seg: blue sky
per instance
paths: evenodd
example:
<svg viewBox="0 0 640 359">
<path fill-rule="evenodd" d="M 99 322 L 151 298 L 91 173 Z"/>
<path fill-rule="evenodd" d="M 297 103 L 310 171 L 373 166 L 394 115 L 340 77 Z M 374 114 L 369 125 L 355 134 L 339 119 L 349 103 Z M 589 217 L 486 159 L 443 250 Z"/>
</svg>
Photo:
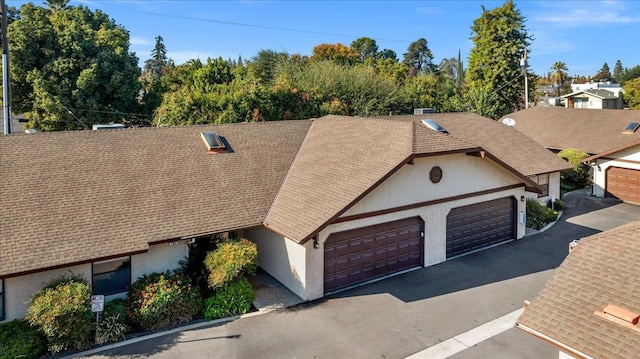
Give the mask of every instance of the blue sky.
<svg viewBox="0 0 640 359">
<path fill-rule="evenodd" d="M 376 40 L 380 49 L 387 48 L 395 50 L 400 59 L 411 42 L 421 38 L 426 38 L 437 64 L 444 58 L 456 57 L 460 49 L 464 63 L 473 45 L 470 39 L 472 21 L 481 15 L 483 4 L 486 10 L 501 6 L 505 1 L 391 1 L 387 0 L 371 1 L 265 1 L 259 0 L 221 1 L 103 0 L 70 1 L 71 5 L 83 5 L 104 11 L 119 24 L 129 30 L 131 39 L 131 51 L 135 52 L 142 62 L 149 57 L 156 35 L 162 36 L 170 57 L 178 64 L 193 58 L 221 57 L 226 58 L 252 58 L 261 48 L 310 55 L 314 46 L 323 43 L 341 43 L 348 45 L 355 39 L 365 36 Z M 530 67 L 537 74 L 544 75 L 557 60 L 567 63 L 570 75 L 594 75 L 606 61 L 612 71 L 616 61 L 621 60 L 624 67 L 631 67 L 640 64 L 640 1 L 549 1 L 514 1 L 525 17 L 527 29 L 534 39 L 530 48 Z M 9 6 L 19 6 L 26 2 L 7 0 Z"/>
</svg>

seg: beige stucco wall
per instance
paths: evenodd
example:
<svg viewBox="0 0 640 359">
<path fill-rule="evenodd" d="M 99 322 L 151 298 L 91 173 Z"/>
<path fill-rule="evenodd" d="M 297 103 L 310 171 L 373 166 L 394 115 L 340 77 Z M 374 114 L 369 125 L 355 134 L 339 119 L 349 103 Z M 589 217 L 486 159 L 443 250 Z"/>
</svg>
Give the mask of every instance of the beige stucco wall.
<svg viewBox="0 0 640 359">
<path fill-rule="evenodd" d="M 91 283 L 92 265 L 88 264 L 75 266 L 6 279 L 4 281 L 5 303 L 5 316 L 6 320 L 22 318 L 26 312 L 28 300 L 45 284 L 55 278 L 71 273 L 81 275 Z M 186 257 L 186 241 L 180 240 L 171 244 L 167 243 L 150 246 L 149 251 L 145 253 L 132 256 L 131 267 L 132 282 L 144 274 L 149 274 L 153 272 L 162 272 L 179 268 L 179 261 Z M 109 300 L 122 295 L 114 295 L 105 299 Z"/>
<path fill-rule="evenodd" d="M 635 169 L 640 170 L 640 146 L 636 146 L 605 156 L 612 159 L 596 159 L 596 166 L 593 166 L 593 195 L 601 198 L 605 196 L 606 175 L 608 167 L 615 167 Z"/>
<path fill-rule="evenodd" d="M 245 231 L 245 237 L 257 244 L 258 252 L 258 265 L 275 278 L 291 290 L 302 299 L 308 300 L 318 298 L 310 296 L 306 289 L 305 283 L 309 274 L 307 270 L 307 257 L 310 250 L 313 250 L 313 242 L 304 245 L 300 245 L 287 238 L 277 234 L 270 230 L 264 227 L 255 227 Z"/>
<path fill-rule="evenodd" d="M 82 276 L 90 282 L 91 280 L 91 264 L 86 264 L 66 268 L 53 270 L 17 277 L 4 279 L 5 307 L 5 319 L 8 320 L 18 319 L 24 317 L 31 297 L 48 282 L 63 275 L 69 275 L 71 273 Z"/>
<path fill-rule="evenodd" d="M 524 186 L 497 192 L 435 204 L 424 207 L 354 220 L 330 225 L 318 234 L 319 248 L 313 248 L 313 240 L 302 246 L 263 227 L 246 230 L 246 237 L 257 243 L 260 266 L 302 298 L 309 301 L 324 296 L 324 243 L 331 233 L 417 216 L 421 217 L 425 222 L 425 266 L 436 264 L 446 260 L 446 216 L 452 208 L 499 198 L 512 197 L 516 199 L 518 212 L 525 212 L 525 203 L 519 200 L 525 193 Z M 515 185 L 522 181 L 490 160 L 462 154 L 451 155 L 415 159 L 414 164 L 404 166 L 350 209 L 343 216 L 367 213 L 412 204 Z M 443 169 L 443 177 L 439 184 L 433 184 L 429 179 L 429 171 L 436 165 Z M 517 223 L 517 238 L 523 237 L 525 228 L 524 223 Z"/>
<path fill-rule="evenodd" d="M 534 192 L 526 192 L 526 198 L 536 199 L 540 201 L 541 203 L 545 203 L 549 201 L 555 194 L 555 198 L 558 199 L 560 198 L 560 180 L 561 172 L 555 172 L 553 173 L 549 173 L 549 196 L 538 197 L 538 194 Z"/>
</svg>

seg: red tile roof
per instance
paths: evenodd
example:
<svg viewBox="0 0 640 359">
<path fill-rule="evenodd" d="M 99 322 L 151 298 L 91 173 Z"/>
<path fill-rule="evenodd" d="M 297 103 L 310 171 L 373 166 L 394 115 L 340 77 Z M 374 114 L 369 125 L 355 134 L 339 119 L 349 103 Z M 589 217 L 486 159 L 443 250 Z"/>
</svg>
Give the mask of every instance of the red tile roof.
<svg viewBox="0 0 640 359">
<path fill-rule="evenodd" d="M 517 321 L 518 326 L 538 336 L 547 336 L 574 350 L 595 358 L 640 358 L 640 331 L 629 328 L 599 316 L 594 312 L 601 311 L 609 304 L 640 314 L 640 221 L 582 239 L 553 275 Z"/>
</svg>

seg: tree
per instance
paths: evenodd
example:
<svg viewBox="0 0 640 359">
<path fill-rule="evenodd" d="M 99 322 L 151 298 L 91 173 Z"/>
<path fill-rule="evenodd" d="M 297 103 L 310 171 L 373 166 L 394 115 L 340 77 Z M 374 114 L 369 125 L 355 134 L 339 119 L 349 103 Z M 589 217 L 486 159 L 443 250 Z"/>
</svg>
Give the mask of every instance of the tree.
<svg viewBox="0 0 640 359">
<path fill-rule="evenodd" d="M 640 109 L 640 78 L 637 78 L 627 81 L 626 81 L 623 87 L 624 93 L 624 99 L 630 109 L 634 109 L 635 110 Z"/>
<path fill-rule="evenodd" d="M 344 45 L 340 43 L 335 44 L 322 44 L 318 45 L 313 48 L 313 53 L 310 59 L 313 61 L 317 61 L 330 60 L 342 65 L 350 65 L 356 62 L 359 58 L 360 54 L 353 49 Z"/>
<path fill-rule="evenodd" d="M 410 67 L 412 67 L 419 71 L 426 72 L 424 73 L 432 72 L 436 69 L 433 63 L 433 56 L 431 51 L 428 47 L 427 39 L 421 38 L 410 44 L 408 48 L 407 53 L 404 54 L 403 63 Z"/>
<path fill-rule="evenodd" d="M 468 66 L 466 70 L 466 84 L 475 95 L 473 97 L 483 101 L 473 101 L 474 104 L 488 105 L 490 109 L 483 109 L 472 106 L 472 110 L 478 113 L 493 113 L 492 117 L 496 119 L 519 108 L 523 102 L 522 70 L 520 66 L 520 60 L 523 56 L 525 49 L 529 46 L 531 38 L 528 34 L 525 25 L 525 19 L 515 5 L 512 0 L 507 0 L 502 6 L 489 11 L 482 7 L 482 15 L 473 22 L 471 39 L 474 44 L 469 57 Z M 489 96 L 488 91 L 494 92 L 497 96 Z"/>
<path fill-rule="evenodd" d="M 593 78 L 593 80 L 600 81 L 609 81 L 612 77 L 608 64 L 605 62 L 601 68 L 598 72 Z"/>
<path fill-rule="evenodd" d="M 461 57 L 459 51 L 458 58 L 453 58 L 443 59 L 438 68 L 438 70 L 441 74 L 445 76 L 455 83 L 456 88 L 459 92 L 461 90 L 464 80 L 464 71 L 462 62 Z"/>
<path fill-rule="evenodd" d="M 564 62 L 558 61 L 553 64 L 551 68 L 552 73 L 551 78 L 552 83 L 556 86 L 556 97 L 560 97 L 560 90 L 563 85 L 566 81 L 568 77 L 567 73 L 568 69 Z"/>
<path fill-rule="evenodd" d="M 66 0 L 49 1 L 51 9 L 36 6 L 31 3 L 24 4 L 20 9 L 19 19 L 12 22 L 8 29 L 11 55 L 12 87 L 14 107 L 17 112 L 26 112 L 29 119 L 28 127 L 46 131 L 83 128 L 81 121 L 87 125 L 91 123 L 121 121 L 125 119 L 122 115 L 104 114 L 130 112 L 136 108 L 136 95 L 140 88 L 138 77 L 140 73 L 136 56 L 129 51 L 129 36 L 127 31 L 99 10 L 93 11 L 83 6 L 66 6 Z"/>
<path fill-rule="evenodd" d="M 359 54 L 359 61 L 364 62 L 368 58 L 376 58 L 378 53 L 378 46 L 375 40 L 367 37 L 362 37 L 355 40 L 351 43 L 351 49 L 352 49 Z"/>
<path fill-rule="evenodd" d="M 261 49 L 248 63 L 249 70 L 252 76 L 256 78 L 259 81 L 266 84 L 271 83 L 274 79 L 274 70 L 278 63 L 289 60 L 290 58 L 289 54 L 285 52 L 277 52 L 273 50 Z"/>
<path fill-rule="evenodd" d="M 378 58 L 382 60 L 385 60 L 390 59 L 394 61 L 397 61 L 397 55 L 395 51 L 388 49 L 384 49 L 378 53 Z"/>
<path fill-rule="evenodd" d="M 614 66 L 613 75 L 613 79 L 618 83 L 620 83 L 624 70 L 622 66 L 622 64 L 620 60 L 617 60 Z"/>
<path fill-rule="evenodd" d="M 167 52 L 166 48 L 163 42 L 163 38 L 160 36 L 156 36 L 156 42 L 154 48 L 151 53 L 151 58 L 145 61 L 144 68 L 144 72 L 149 74 L 149 75 L 153 81 L 158 81 L 169 63 L 169 60 L 166 54 Z"/>
</svg>

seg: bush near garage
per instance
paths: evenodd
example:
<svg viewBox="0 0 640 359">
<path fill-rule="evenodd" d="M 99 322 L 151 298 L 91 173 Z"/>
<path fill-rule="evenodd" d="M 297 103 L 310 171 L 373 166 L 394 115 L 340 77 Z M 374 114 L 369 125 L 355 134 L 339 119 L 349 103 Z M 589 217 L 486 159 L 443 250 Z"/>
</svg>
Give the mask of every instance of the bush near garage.
<svg viewBox="0 0 640 359">
<path fill-rule="evenodd" d="M 126 299 L 118 298 L 106 303 L 104 306 L 104 310 L 100 315 L 100 320 L 96 327 L 95 338 L 95 344 L 103 344 L 111 342 L 115 342 L 125 339 L 125 335 L 131 330 L 126 320 Z"/>
<path fill-rule="evenodd" d="M 90 346 L 90 340 L 93 314 L 91 310 L 91 290 L 87 281 L 79 276 L 69 276 L 56 279 L 49 283 L 35 294 L 32 298 L 25 317 L 29 324 L 40 329 L 47 338 L 49 351 L 55 353 L 68 349 L 83 349 Z"/>
<path fill-rule="evenodd" d="M 27 359 L 38 358 L 47 352 L 47 344 L 45 336 L 38 328 L 30 326 L 29 323 L 23 320 L 15 320 L 0 324 L 0 359 L 7 359 L 22 358 Z"/>
<path fill-rule="evenodd" d="M 558 213 L 550 208 L 534 199 L 527 199 L 526 206 L 526 227 L 531 228 L 538 230 L 542 229 L 543 227 L 557 219 Z"/>
<path fill-rule="evenodd" d="M 565 209 L 565 205 L 564 201 L 560 200 L 561 199 L 556 199 L 554 204 L 550 199 L 547 203 L 547 207 L 552 209 L 556 211 L 562 211 Z"/>
<path fill-rule="evenodd" d="M 189 321 L 202 311 L 202 298 L 197 288 L 191 284 L 185 275 L 168 271 L 164 273 L 153 273 L 149 275 L 144 275 L 134 282 L 130 288 L 127 300 L 127 317 L 132 324 L 146 331 L 152 331 L 166 329 Z"/>
<path fill-rule="evenodd" d="M 591 183 L 590 166 L 581 162 L 589 156 L 586 152 L 576 149 L 568 148 L 559 152 L 557 156 L 569 162 L 573 166 L 572 170 L 563 171 L 561 174 L 561 187 L 568 191 L 584 188 Z"/>
<path fill-rule="evenodd" d="M 209 253 L 205 260 L 205 264 L 209 272 L 208 283 L 211 289 L 216 289 L 235 280 L 237 278 L 244 275 L 255 274 L 257 267 L 257 248 L 256 244 L 246 239 L 228 240 L 219 244 L 216 250 Z"/>
<path fill-rule="evenodd" d="M 214 295 L 205 300 L 204 309 L 204 314 L 205 318 L 210 320 L 244 314 L 249 310 L 254 299 L 255 295 L 250 283 L 244 276 L 236 280 L 219 287 Z"/>
</svg>

